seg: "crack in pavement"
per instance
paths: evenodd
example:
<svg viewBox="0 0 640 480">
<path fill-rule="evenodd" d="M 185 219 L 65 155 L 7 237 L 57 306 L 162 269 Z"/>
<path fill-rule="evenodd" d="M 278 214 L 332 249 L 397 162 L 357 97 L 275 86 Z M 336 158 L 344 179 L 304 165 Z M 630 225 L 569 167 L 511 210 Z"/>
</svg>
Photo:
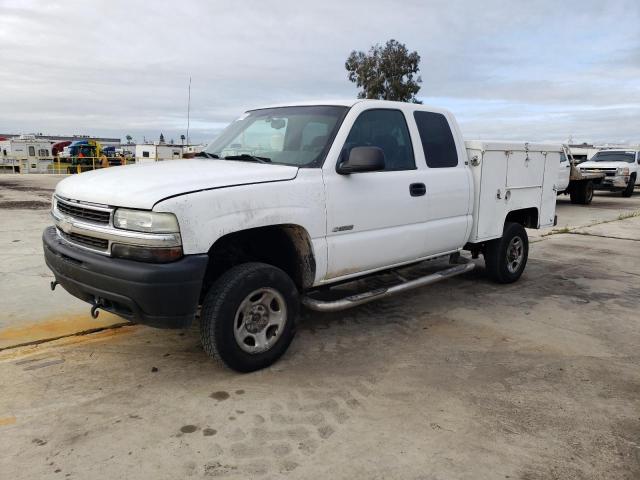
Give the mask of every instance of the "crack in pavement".
<svg viewBox="0 0 640 480">
<path fill-rule="evenodd" d="M 608 238 L 625 240 L 640 241 L 640 240 L 629 239 L 620 237 L 608 237 L 603 235 L 575 232 L 579 229 L 584 229 L 604 224 L 627 220 L 633 218 L 640 217 L 640 210 L 634 211 L 627 214 L 622 214 L 617 218 L 595 222 L 590 224 L 571 227 L 566 227 L 551 231 L 547 233 L 543 234 L 538 237 L 532 237 L 529 242 L 532 243 L 545 240 L 555 235 L 562 234 L 580 234 L 596 236 L 600 236 L 604 238 Z"/>
<path fill-rule="evenodd" d="M 565 233 L 575 235 L 591 236 L 610 239 L 625 240 L 637 242 L 640 242 L 640 239 L 627 238 L 623 237 L 611 236 L 586 232 L 571 231 Z"/>
<path fill-rule="evenodd" d="M 4 347 L 0 347 L 0 352 L 28 346 L 38 345 L 66 338 L 89 335 L 107 330 L 117 329 L 128 326 L 133 326 L 132 322 L 123 322 L 112 325 L 101 327 L 92 328 L 78 332 L 71 333 L 50 338 L 45 338 Z"/>
</svg>

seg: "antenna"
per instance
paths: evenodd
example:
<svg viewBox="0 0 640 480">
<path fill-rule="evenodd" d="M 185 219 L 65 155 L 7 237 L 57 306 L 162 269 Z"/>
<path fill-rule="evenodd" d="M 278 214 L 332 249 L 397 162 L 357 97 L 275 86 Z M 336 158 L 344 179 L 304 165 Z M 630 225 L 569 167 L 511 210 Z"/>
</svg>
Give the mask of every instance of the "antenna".
<svg viewBox="0 0 640 480">
<path fill-rule="evenodd" d="M 186 134 L 187 140 L 187 145 L 190 145 L 189 137 L 190 121 L 190 106 L 191 86 L 191 76 L 189 78 L 188 95 L 188 99 L 187 120 L 187 136 Z"/>
</svg>

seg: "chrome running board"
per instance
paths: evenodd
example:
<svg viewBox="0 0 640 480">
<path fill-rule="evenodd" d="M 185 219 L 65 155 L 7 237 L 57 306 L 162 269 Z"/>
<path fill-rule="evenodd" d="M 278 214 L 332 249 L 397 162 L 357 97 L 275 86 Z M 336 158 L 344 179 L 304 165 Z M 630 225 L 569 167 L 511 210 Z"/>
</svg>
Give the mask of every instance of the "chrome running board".
<svg viewBox="0 0 640 480">
<path fill-rule="evenodd" d="M 349 296 L 338 300 L 326 301 L 315 299 L 306 295 L 302 297 L 301 301 L 304 306 L 312 310 L 324 312 L 331 312 L 340 311 L 397 294 L 428 285 L 468 272 L 474 269 L 476 265 L 470 262 L 464 264 L 460 264 L 429 275 L 412 280 L 405 281 L 399 284 Z"/>
</svg>

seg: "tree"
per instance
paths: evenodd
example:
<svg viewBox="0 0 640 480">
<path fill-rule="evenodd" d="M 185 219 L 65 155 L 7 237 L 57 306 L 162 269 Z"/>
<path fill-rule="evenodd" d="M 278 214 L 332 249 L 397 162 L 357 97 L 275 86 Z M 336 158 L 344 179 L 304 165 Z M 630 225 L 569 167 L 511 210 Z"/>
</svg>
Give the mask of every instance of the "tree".
<svg viewBox="0 0 640 480">
<path fill-rule="evenodd" d="M 133 138 L 131 135 L 126 135 L 126 139 L 128 144 L 131 144 L 131 142 Z"/>
<path fill-rule="evenodd" d="M 185 138 L 186 138 L 184 134 L 182 134 L 180 135 L 181 143 L 184 144 L 184 142 Z"/>
<path fill-rule="evenodd" d="M 161 133 L 159 139 L 159 143 L 164 145 L 165 141 L 163 133 Z"/>
<path fill-rule="evenodd" d="M 358 94 L 358 98 L 390 100 L 417 103 L 422 103 L 415 97 L 421 87 L 422 79 L 418 76 L 420 57 L 416 51 L 410 53 L 406 46 L 391 38 L 384 46 L 377 44 L 371 47 L 368 53 L 360 51 L 352 51 L 345 63 L 345 67 L 348 72 L 348 79 L 362 89 Z"/>
</svg>

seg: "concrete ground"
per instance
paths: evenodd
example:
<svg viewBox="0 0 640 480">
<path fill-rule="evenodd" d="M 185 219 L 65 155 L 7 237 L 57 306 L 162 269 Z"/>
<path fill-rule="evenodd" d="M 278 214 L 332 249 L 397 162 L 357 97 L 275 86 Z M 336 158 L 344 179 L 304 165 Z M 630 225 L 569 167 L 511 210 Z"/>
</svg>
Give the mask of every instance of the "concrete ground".
<svg viewBox="0 0 640 480">
<path fill-rule="evenodd" d="M 640 479 L 640 253 L 640 195 L 627 199 L 599 193 L 591 207 L 575 206 L 559 198 L 557 233 L 534 237 L 526 272 L 517 284 L 496 286 L 484 278 L 482 265 L 468 275 L 335 315 L 304 312 L 297 338 L 284 358 L 270 369 L 247 375 L 236 374 L 209 360 L 200 347 L 196 327 L 187 331 L 162 331 L 140 326 L 126 326 L 13 349 L 3 332 L 42 321 L 40 303 L 47 301 L 54 326 L 77 307 L 69 295 L 37 286 L 50 280 L 38 259 L 39 232 L 47 221 L 45 211 L 19 210 L 30 225 L 5 223 L 18 211 L 2 209 L 8 194 L 0 176 L 0 225 L 2 288 L 0 382 L 0 478 L 83 478 L 128 479 L 218 478 L 514 479 Z M 25 265 L 24 275 L 13 259 L 17 255 Z M 31 289 L 36 295 L 22 295 L 14 290 Z"/>
<path fill-rule="evenodd" d="M 52 294 L 48 285 L 54 278 L 43 261 L 41 235 L 44 228 L 52 223 L 49 213 L 53 191 L 56 184 L 65 176 L 59 175 L 24 175 L 0 174 L 0 349 L 30 342 L 59 337 L 91 329 L 122 323 L 118 317 L 102 312 L 98 320 L 93 320 L 89 314 L 89 305 L 59 290 Z"/>
</svg>

